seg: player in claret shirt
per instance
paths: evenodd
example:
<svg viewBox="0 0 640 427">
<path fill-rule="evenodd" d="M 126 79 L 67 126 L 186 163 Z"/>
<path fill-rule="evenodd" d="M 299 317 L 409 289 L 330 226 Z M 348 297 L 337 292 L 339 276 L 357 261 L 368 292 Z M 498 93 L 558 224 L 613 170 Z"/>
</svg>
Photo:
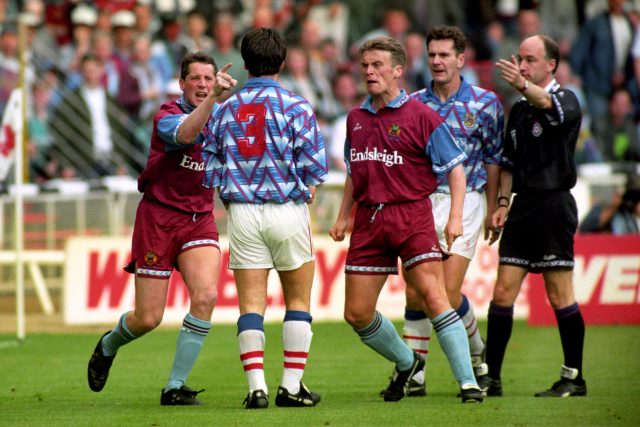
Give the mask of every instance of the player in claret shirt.
<svg viewBox="0 0 640 427">
<path fill-rule="evenodd" d="M 179 269 L 189 292 L 191 304 L 178 337 L 176 354 L 168 381 L 161 393 L 161 405 L 199 405 L 198 393 L 185 384 L 211 326 L 210 320 L 216 300 L 220 263 L 220 254 L 217 230 L 213 215 L 213 191 L 202 188 L 203 171 L 202 148 L 205 135 L 210 133 L 212 114 L 217 100 L 225 90 L 235 86 L 235 81 L 226 72 L 231 63 L 218 72 L 213 58 L 207 54 L 197 52 L 186 55 L 182 61 L 180 83 L 183 95 L 176 100 L 163 104 L 155 115 L 148 162 L 138 181 L 139 191 L 144 194 L 138 206 L 132 240 L 132 260 L 125 270 L 135 274 L 135 309 L 123 314 L 113 330 L 105 333 L 96 346 L 88 365 L 88 380 L 91 390 L 98 392 L 105 386 L 111 365 L 119 348 L 157 327 L 162 322 L 170 277 L 174 268 Z"/>
<path fill-rule="evenodd" d="M 449 249 L 456 238 L 462 235 L 462 212 L 465 189 L 465 177 L 462 163 L 466 157 L 456 144 L 448 127 L 434 110 L 409 97 L 399 86 L 407 55 L 401 44 L 388 36 L 367 40 L 360 48 L 361 73 L 369 95 L 365 101 L 348 114 L 345 156 L 348 171 L 340 213 L 329 235 L 338 242 L 344 239 L 351 210 L 357 204 L 354 226 L 346 261 L 345 318 L 365 344 L 395 364 L 395 370 L 389 385 L 383 394 L 385 401 L 397 401 L 404 397 L 412 376 L 424 367 L 424 360 L 401 339 L 390 320 L 376 310 L 377 299 L 389 274 L 398 274 L 397 257 L 401 257 L 405 280 L 418 294 L 423 310 L 428 314 L 460 387 L 463 402 L 481 402 L 483 397 L 474 377 L 465 328 L 457 313 L 451 308 L 445 292 L 441 250 L 435 230 L 431 204 L 429 196 L 436 188 L 436 173 L 447 173 L 451 192 L 451 208 L 445 234 Z"/>
</svg>

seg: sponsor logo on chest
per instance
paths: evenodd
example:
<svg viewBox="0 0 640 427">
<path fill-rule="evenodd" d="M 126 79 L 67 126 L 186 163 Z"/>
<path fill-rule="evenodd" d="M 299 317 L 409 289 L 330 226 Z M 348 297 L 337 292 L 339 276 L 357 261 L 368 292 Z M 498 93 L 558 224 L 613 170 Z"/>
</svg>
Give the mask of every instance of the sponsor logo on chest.
<svg viewBox="0 0 640 427">
<path fill-rule="evenodd" d="M 192 157 L 185 154 L 183 154 L 183 156 L 182 160 L 179 165 L 181 167 L 196 171 L 203 171 L 204 169 L 204 162 L 199 162 L 195 161 Z"/>
</svg>

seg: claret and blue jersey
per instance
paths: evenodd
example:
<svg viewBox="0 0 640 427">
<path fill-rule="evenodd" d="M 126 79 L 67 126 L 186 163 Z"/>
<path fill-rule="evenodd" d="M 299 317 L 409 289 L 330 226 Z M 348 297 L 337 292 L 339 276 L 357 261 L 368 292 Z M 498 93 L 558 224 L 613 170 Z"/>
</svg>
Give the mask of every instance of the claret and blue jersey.
<svg viewBox="0 0 640 427">
<path fill-rule="evenodd" d="M 445 174 L 466 158 L 465 154 L 456 144 L 450 130 L 436 112 L 410 97 L 402 90 L 399 96 L 390 102 L 387 106 L 376 111 L 371 104 L 370 96 L 360 106 L 351 110 L 347 118 L 347 132 L 345 146 L 345 160 L 348 172 L 352 178 L 354 199 L 362 204 L 399 203 L 424 199 L 436 189 L 436 174 Z"/>
<path fill-rule="evenodd" d="M 219 187 L 221 199 L 228 202 L 251 203 L 285 203 L 289 201 L 302 204 L 312 197 L 308 187 L 321 184 L 327 179 L 328 168 L 324 142 L 311 106 L 305 99 L 281 87 L 275 80 L 268 78 L 250 78 L 244 87 L 222 104 L 214 116 L 210 137 L 206 139 L 203 154 L 205 169 L 204 186 L 212 188 Z"/>
</svg>

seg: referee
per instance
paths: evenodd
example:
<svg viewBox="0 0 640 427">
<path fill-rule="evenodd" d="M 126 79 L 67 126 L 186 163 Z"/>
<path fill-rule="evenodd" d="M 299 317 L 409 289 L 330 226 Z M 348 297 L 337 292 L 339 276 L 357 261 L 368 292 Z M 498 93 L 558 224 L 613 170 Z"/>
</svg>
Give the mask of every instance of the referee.
<svg viewBox="0 0 640 427">
<path fill-rule="evenodd" d="M 497 64 L 504 80 L 524 96 L 514 104 L 508 120 L 504 143 L 498 207 L 493 217 L 493 225 L 504 229 L 499 249 L 498 276 L 488 314 L 486 360 L 489 374 L 478 379 L 479 385 L 488 396 L 502 396 L 501 367 L 513 324 L 513 306 L 525 277 L 529 272 L 543 274 L 548 299 L 555 312 L 562 344 L 564 360 L 559 379 L 547 390 L 534 394 L 538 397 L 586 396 L 587 387 L 582 375 L 582 366 L 585 326 L 579 307 L 575 300 L 572 281 L 572 272 L 574 265 L 574 237 L 577 227 L 577 210 L 575 201 L 570 192 L 576 181 L 574 154 L 581 122 L 581 112 L 575 94 L 559 86 L 554 77 L 559 60 L 559 48 L 553 40 L 543 35 L 537 35 L 525 39 L 520 45 L 517 57 L 512 56 L 511 61 L 501 59 Z M 511 205 L 511 193 L 515 193 Z"/>
</svg>

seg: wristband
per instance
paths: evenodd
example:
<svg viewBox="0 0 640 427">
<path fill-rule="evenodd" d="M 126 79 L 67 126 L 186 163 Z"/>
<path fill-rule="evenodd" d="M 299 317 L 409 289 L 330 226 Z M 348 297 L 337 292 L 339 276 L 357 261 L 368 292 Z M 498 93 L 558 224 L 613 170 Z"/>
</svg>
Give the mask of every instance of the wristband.
<svg viewBox="0 0 640 427">
<path fill-rule="evenodd" d="M 499 196 L 498 199 L 498 204 L 501 200 L 505 200 L 507 204 L 507 208 L 510 204 L 510 198 L 505 196 Z"/>
<path fill-rule="evenodd" d="M 503 207 L 508 209 L 509 207 L 509 205 L 500 204 L 499 203 L 498 208 L 502 208 Z"/>
</svg>

